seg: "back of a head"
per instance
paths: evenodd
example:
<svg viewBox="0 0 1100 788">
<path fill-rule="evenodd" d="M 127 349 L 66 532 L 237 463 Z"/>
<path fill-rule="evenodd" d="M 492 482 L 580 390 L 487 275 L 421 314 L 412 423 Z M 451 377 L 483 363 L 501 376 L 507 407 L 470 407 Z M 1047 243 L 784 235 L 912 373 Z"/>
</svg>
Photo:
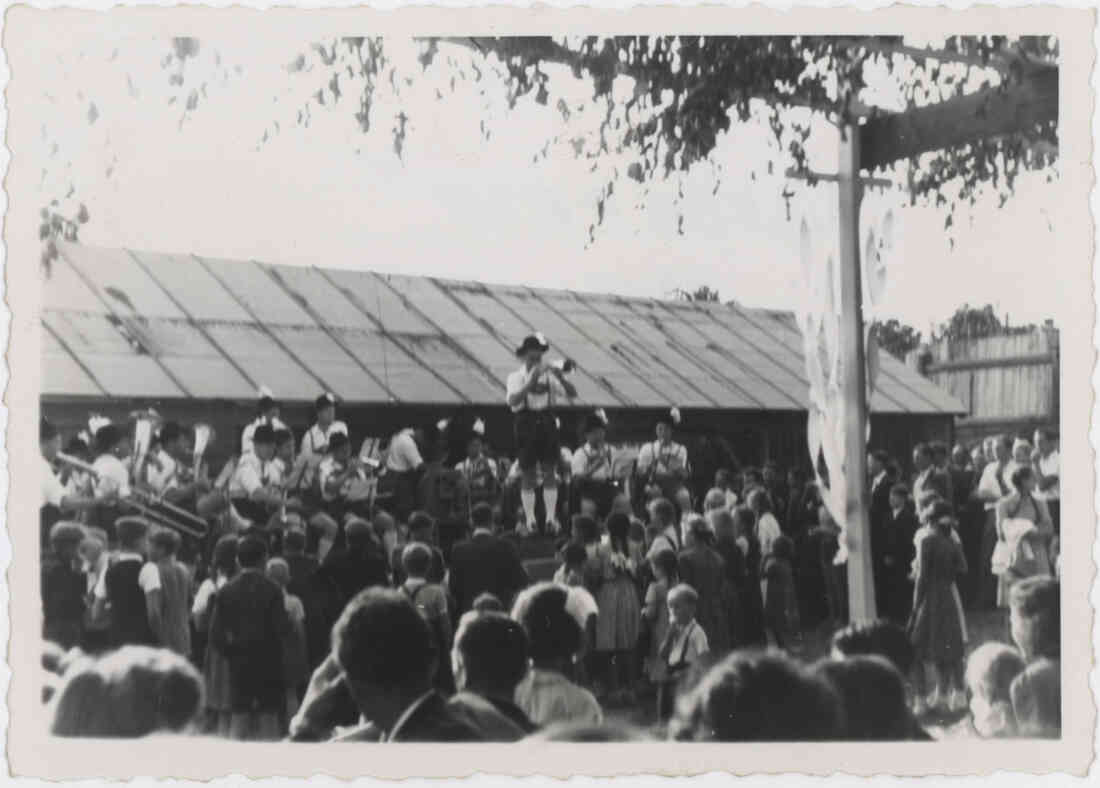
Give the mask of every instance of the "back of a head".
<svg viewBox="0 0 1100 788">
<path fill-rule="evenodd" d="M 455 635 L 454 649 L 460 654 L 465 673 L 467 689 L 486 690 L 495 695 L 511 697 L 516 687 L 527 672 L 528 658 L 528 639 L 520 624 L 501 612 L 488 612 L 463 618 Z"/>
<path fill-rule="evenodd" d="M 600 533 L 598 524 L 593 518 L 586 515 L 579 515 L 574 518 L 573 523 L 574 533 L 586 544 L 600 541 Z"/>
<path fill-rule="evenodd" d="M 374 542 L 373 529 L 372 525 L 366 521 L 360 518 L 352 518 L 345 526 L 345 537 L 349 548 L 355 551 L 363 550 Z"/>
<path fill-rule="evenodd" d="M 119 546 L 123 549 L 137 551 L 142 545 L 143 540 L 147 537 L 149 529 L 149 522 L 139 517 L 128 516 L 119 518 L 115 523 L 115 528 Z"/>
<path fill-rule="evenodd" d="M 747 505 L 738 505 L 732 512 L 735 529 L 739 536 L 752 531 L 756 523 L 756 513 Z"/>
<path fill-rule="evenodd" d="M 535 741 L 582 743 L 643 742 L 654 740 L 645 731 L 622 723 L 606 723 L 598 726 L 586 723 L 556 723 L 548 726 L 527 737 L 524 741 Z"/>
<path fill-rule="evenodd" d="M 333 651 L 338 663 L 351 681 L 392 688 L 428 688 L 436 656 L 432 635 L 427 624 L 405 594 L 397 591 L 375 587 L 361 592 L 347 605 L 333 629 Z"/>
<path fill-rule="evenodd" d="M 267 546 L 264 540 L 254 535 L 248 535 L 240 540 L 237 547 L 237 560 L 241 567 L 252 569 L 261 568 L 267 557 Z"/>
<path fill-rule="evenodd" d="M 71 668 L 55 701 L 51 730 L 54 735 L 70 736 L 138 738 L 160 731 L 180 731 L 190 724 L 203 704 L 203 679 L 186 659 L 168 650 L 136 646 L 127 646 L 96 661 L 89 660 Z"/>
<path fill-rule="evenodd" d="M 151 543 L 164 553 L 165 555 L 172 556 L 176 555 L 181 542 L 180 536 L 175 531 L 168 528 L 159 528 L 154 530 L 150 538 Z"/>
<path fill-rule="evenodd" d="M 606 521 L 607 530 L 612 545 L 625 547 L 628 537 L 631 523 L 627 515 L 620 513 L 614 513 L 609 515 Z"/>
<path fill-rule="evenodd" d="M 846 739 L 861 741 L 894 741 L 911 739 L 916 730 L 916 724 L 908 706 L 905 680 L 895 667 L 883 657 L 866 655 L 837 659 L 825 659 L 816 664 L 815 671 L 829 682 L 839 693 L 844 703 L 846 723 Z"/>
<path fill-rule="evenodd" d="M 861 655 L 873 655 L 884 657 L 904 676 L 908 676 L 915 662 L 914 649 L 905 629 L 899 625 L 886 619 L 879 619 L 873 622 L 864 624 L 853 624 L 835 633 L 832 639 L 832 649 L 840 656 L 849 657 Z"/>
<path fill-rule="evenodd" d="M 568 659 L 577 653 L 581 645 L 582 634 L 580 626 L 567 609 L 568 592 L 565 587 L 552 583 L 542 582 L 527 588 L 517 596 L 512 612 L 512 618 L 519 622 L 528 636 L 530 655 L 535 661 Z"/>
<path fill-rule="evenodd" d="M 1046 577 L 1031 577 L 1014 583 L 1009 594 L 1012 637 L 1027 659 L 1039 657 L 1059 658 L 1061 637 L 1060 596 L 1060 584 L 1057 580 Z"/>
<path fill-rule="evenodd" d="M 501 600 L 495 595 L 490 592 L 483 592 L 476 597 L 472 604 L 471 609 L 478 612 L 507 612 Z"/>
<path fill-rule="evenodd" d="M 284 588 L 289 584 L 290 578 L 289 566 L 285 559 L 276 557 L 268 560 L 266 566 L 266 576 L 281 587 Z"/>
<path fill-rule="evenodd" d="M 382 542 L 387 532 L 393 532 L 397 530 L 397 526 L 395 518 L 387 512 L 380 510 L 375 513 L 371 523 L 371 527 L 376 539 Z"/>
<path fill-rule="evenodd" d="M 303 530 L 297 529 L 290 529 L 285 533 L 283 544 L 284 552 L 290 554 L 298 554 L 304 552 L 306 545 L 306 536 Z"/>
<path fill-rule="evenodd" d="M 693 539 L 696 544 L 710 544 L 713 538 L 713 534 L 706 518 L 701 515 L 691 515 L 688 519 L 686 525 L 686 529 Z"/>
<path fill-rule="evenodd" d="M 986 642 L 973 651 L 967 661 L 965 676 L 966 685 L 972 696 L 978 696 L 988 704 L 999 703 L 1011 704 L 1010 687 L 1015 678 L 1023 672 L 1026 666 L 1022 657 L 1017 650 L 1005 644 L 997 642 Z"/>
<path fill-rule="evenodd" d="M 587 551 L 583 545 L 575 542 L 570 542 L 565 548 L 563 558 L 566 567 L 575 569 L 583 567 L 587 559 Z"/>
<path fill-rule="evenodd" d="M 1061 726 L 1060 661 L 1051 659 L 1040 659 L 1026 668 L 1013 682 L 1010 689 L 1013 711 L 1016 719 L 1019 735 L 1023 737 L 1048 738 L 1060 738 Z"/>
<path fill-rule="evenodd" d="M 402 566 L 408 577 L 421 579 L 426 577 L 431 567 L 433 555 L 431 548 L 427 544 L 420 542 L 412 542 L 404 547 L 401 557 Z"/>
<path fill-rule="evenodd" d="M 493 509 L 489 503 L 485 502 L 480 502 L 473 506 L 470 514 L 471 520 L 471 524 L 474 529 L 492 529 Z"/>
<path fill-rule="evenodd" d="M 735 652 L 712 668 L 693 689 L 680 699 L 670 730 L 670 738 L 683 741 L 765 742 L 770 741 L 816 741 L 835 740 L 842 737 L 846 728 L 841 697 L 829 683 L 778 652 Z"/>
<path fill-rule="evenodd" d="M 706 494 L 704 501 L 704 511 L 725 509 L 726 505 L 726 495 L 724 490 L 717 488 L 711 488 Z"/>
<path fill-rule="evenodd" d="M 714 510 L 709 513 L 709 521 L 718 543 L 735 542 L 737 535 L 736 527 L 733 514 L 726 508 Z"/>
<path fill-rule="evenodd" d="M 410 516 L 408 522 L 408 527 L 410 534 L 415 535 L 418 541 L 424 541 L 430 543 L 434 543 L 434 538 L 435 522 L 431 515 L 423 511 L 415 511 Z"/>
<path fill-rule="evenodd" d="M 214 547 L 212 563 L 216 569 L 228 574 L 231 574 L 236 567 L 237 555 L 239 543 L 238 537 L 231 535 L 227 535 L 218 539 Z"/>
<path fill-rule="evenodd" d="M 674 522 L 676 518 L 676 509 L 672 502 L 667 499 L 662 497 L 654 500 L 650 503 L 649 508 L 651 519 L 655 520 L 657 525 L 664 527 Z"/>
</svg>

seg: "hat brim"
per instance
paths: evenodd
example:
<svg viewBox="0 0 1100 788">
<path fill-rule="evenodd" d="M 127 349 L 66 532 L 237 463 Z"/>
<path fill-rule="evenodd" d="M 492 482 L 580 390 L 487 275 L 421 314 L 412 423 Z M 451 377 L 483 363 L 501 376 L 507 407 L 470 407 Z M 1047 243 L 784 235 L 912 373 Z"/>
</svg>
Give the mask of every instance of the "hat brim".
<svg viewBox="0 0 1100 788">
<path fill-rule="evenodd" d="M 544 353 L 550 349 L 548 344 L 525 342 L 515 350 L 516 356 L 522 356 L 531 351 L 534 350 Z"/>
</svg>

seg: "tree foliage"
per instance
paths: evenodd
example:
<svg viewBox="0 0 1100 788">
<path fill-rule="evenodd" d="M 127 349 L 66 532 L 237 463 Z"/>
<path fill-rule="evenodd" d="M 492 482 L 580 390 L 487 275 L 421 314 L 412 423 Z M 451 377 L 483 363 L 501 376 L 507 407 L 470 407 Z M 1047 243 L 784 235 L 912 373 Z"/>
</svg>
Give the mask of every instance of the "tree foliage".
<svg viewBox="0 0 1100 788">
<path fill-rule="evenodd" d="M 909 352 L 918 348 L 922 338 L 920 332 L 894 318 L 876 324 L 876 335 L 879 347 L 903 362 Z"/>
<path fill-rule="evenodd" d="M 630 163 L 612 169 L 597 201 L 597 217 L 590 233 L 603 221 L 606 201 L 614 194 L 614 182 L 623 175 L 643 183 L 683 172 L 704 161 L 714 167 L 716 191 L 722 163 L 709 160 L 720 136 L 736 122 L 760 121 L 772 130 L 776 163 L 807 177 L 806 142 L 813 117 L 844 123 L 889 110 L 869 102 L 868 80 L 885 77 L 909 108 L 980 90 L 1006 90 L 1038 69 L 1057 69 L 1058 41 L 1044 36 L 948 36 L 935 50 L 907 45 L 903 37 L 767 36 L 574 37 L 422 38 L 419 62 L 424 71 L 434 66 L 444 48 L 464 47 L 470 56 L 463 67 L 450 55 L 446 68 L 481 81 L 487 68 L 504 77 L 509 107 L 524 99 L 547 105 L 553 102 L 551 70 L 564 67 L 592 86 L 592 100 L 604 117 L 593 139 L 569 141 L 576 155 L 592 159 L 594 172 L 603 158 L 627 156 Z M 971 141 L 959 147 L 926 154 L 893 167 L 907 181 L 913 201 L 931 201 L 944 207 L 949 229 L 957 206 L 992 190 L 1007 200 L 1021 171 L 1048 168 L 1057 157 L 1057 123 L 1052 121 L 1011 135 Z M 320 70 L 308 76 L 319 84 L 311 103 L 355 102 L 355 118 L 364 133 L 371 128 L 375 91 L 383 80 L 391 84 L 410 83 L 415 75 L 398 73 L 387 57 L 383 38 L 344 38 L 316 44 L 295 60 L 297 74 L 306 72 L 306 63 L 319 60 Z M 393 124 L 394 149 L 399 157 L 404 149 L 408 117 L 401 112 Z M 573 110 L 559 97 L 555 105 L 566 120 Z M 309 106 L 299 113 L 300 123 L 309 124 Z"/>
<path fill-rule="evenodd" d="M 682 289 L 677 289 L 673 291 L 674 297 L 680 300 L 692 302 L 708 302 L 715 303 L 720 302 L 719 291 L 706 285 L 702 285 L 692 290 Z"/>
</svg>

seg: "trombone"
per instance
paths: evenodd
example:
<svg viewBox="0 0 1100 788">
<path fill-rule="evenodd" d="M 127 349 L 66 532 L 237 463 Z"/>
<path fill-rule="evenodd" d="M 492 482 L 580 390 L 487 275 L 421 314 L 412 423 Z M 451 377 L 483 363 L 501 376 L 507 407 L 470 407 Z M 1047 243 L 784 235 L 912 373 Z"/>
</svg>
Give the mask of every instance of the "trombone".
<svg viewBox="0 0 1100 788">
<path fill-rule="evenodd" d="M 158 526 L 170 528 L 186 535 L 199 539 L 205 538 L 208 530 L 206 521 L 192 513 L 142 489 L 132 487 L 130 495 L 119 499 L 121 505 L 129 507 Z M 98 481 L 100 475 L 93 465 L 73 456 L 58 451 L 57 460 L 73 468 L 89 474 Z"/>
</svg>

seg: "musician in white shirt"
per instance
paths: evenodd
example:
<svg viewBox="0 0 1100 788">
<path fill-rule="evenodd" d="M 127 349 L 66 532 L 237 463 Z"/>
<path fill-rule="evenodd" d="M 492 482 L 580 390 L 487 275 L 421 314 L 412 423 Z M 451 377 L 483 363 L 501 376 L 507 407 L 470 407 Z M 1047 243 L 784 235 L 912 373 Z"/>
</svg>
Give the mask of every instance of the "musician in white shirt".
<svg viewBox="0 0 1100 788">
<path fill-rule="evenodd" d="M 335 397 L 329 393 L 324 393 L 317 398 L 314 405 L 316 421 L 306 433 L 302 440 L 299 455 L 317 463 L 326 454 L 331 436 L 335 433 L 349 434 L 347 426 L 344 422 L 335 420 Z"/>
<path fill-rule="evenodd" d="M 270 475 L 275 448 L 274 432 L 270 425 L 262 424 L 257 427 L 254 433 L 253 451 L 241 456 L 229 485 L 229 497 L 238 514 L 255 525 L 264 526 L 270 515 L 282 502 L 282 491 L 273 484 Z"/>
<path fill-rule="evenodd" d="M 350 442 L 345 434 L 335 432 L 330 439 L 328 452 L 320 464 L 318 471 L 318 478 L 326 512 L 338 523 L 342 521 L 345 514 L 350 511 L 355 511 L 356 504 L 364 502 L 368 477 L 359 458 L 352 456 Z M 369 513 L 363 512 L 356 512 L 365 515 Z"/>
<path fill-rule="evenodd" d="M 471 504 L 491 498 L 495 494 L 499 484 L 499 470 L 495 461 L 485 453 L 483 426 L 479 430 L 480 420 L 471 433 L 467 443 L 467 457 L 455 465 L 455 470 L 460 473 L 466 488 Z"/>
<path fill-rule="evenodd" d="M 636 473 L 642 481 L 648 498 L 653 498 L 662 496 L 672 500 L 676 499 L 681 490 L 686 490 L 686 481 L 688 477 L 688 454 L 686 448 L 673 440 L 673 427 L 679 420 L 678 410 L 673 409 L 658 417 L 655 428 L 656 440 L 641 446 L 636 465 Z"/>
<path fill-rule="evenodd" d="M 556 512 L 558 483 L 555 467 L 560 461 L 558 430 L 553 408 L 563 400 L 570 402 L 577 396 L 577 389 L 565 378 L 564 368 L 545 364 L 542 359 L 550 345 L 540 333 L 525 338 L 515 354 L 523 360 L 523 365 L 508 376 L 506 384 L 506 402 L 514 414 L 516 451 L 522 476 L 521 499 L 525 520 L 520 533 L 528 532 L 535 526 L 537 474 L 541 465 L 544 473 L 542 489 L 548 530 L 555 534 L 559 529 Z"/>
<path fill-rule="evenodd" d="M 586 498 L 595 503 L 597 512 L 600 517 L 605 517 L 610 509 L 612 499 L 615 493 L 612 450 L 606 443 L 606 424 L 598 414 L 590 414 L 585 421 L 586 442 L 573 453 L 571 465 L 572 478 L 578 493 L 578 500 Z"/>
<path fill-rule="evenodd" d="M 42 458 L 42 489 L 40 507 L 40 518 L 41 538 L 44 544 L 48 545 L 49 532 L 53 525 L 61 519 L 63 513 L 80 511 L 92 508 L 102 502 L 108 502 L 110 495 L 98 500 L 94 497 L 82 495 L 69 491 L 54 472 L 53 463 L 60 452 L 61 438 L 56 428 L 44 419 L 40 419 L 40 451 Z"/>
<path fill-rule="evenodd" d="M 258 427 L 267 424 L 272 430 L 287 429 L 286 425 L 280 420 L 280 405 L 266 389 L 261 388 L 261 395 L 258 401 L 257 409 L 258 413 L 257 417 L 245 427 L 242 434 L 241 449 L 242 456 L 252 453 L 255 432 Z"/>
<path fill-rule="evenodd" d="M 210 482 L 204 475 L 205 466 L 200 465 L 197 479 L 193 466 L 193 432 L 175 422 L 166 422 L 160 429 L 158 436 L 159 449 L 146 465 L 146 483 L 153 491 L 171 503 L 191 502 L 210 489 Z"/>
</svg>

